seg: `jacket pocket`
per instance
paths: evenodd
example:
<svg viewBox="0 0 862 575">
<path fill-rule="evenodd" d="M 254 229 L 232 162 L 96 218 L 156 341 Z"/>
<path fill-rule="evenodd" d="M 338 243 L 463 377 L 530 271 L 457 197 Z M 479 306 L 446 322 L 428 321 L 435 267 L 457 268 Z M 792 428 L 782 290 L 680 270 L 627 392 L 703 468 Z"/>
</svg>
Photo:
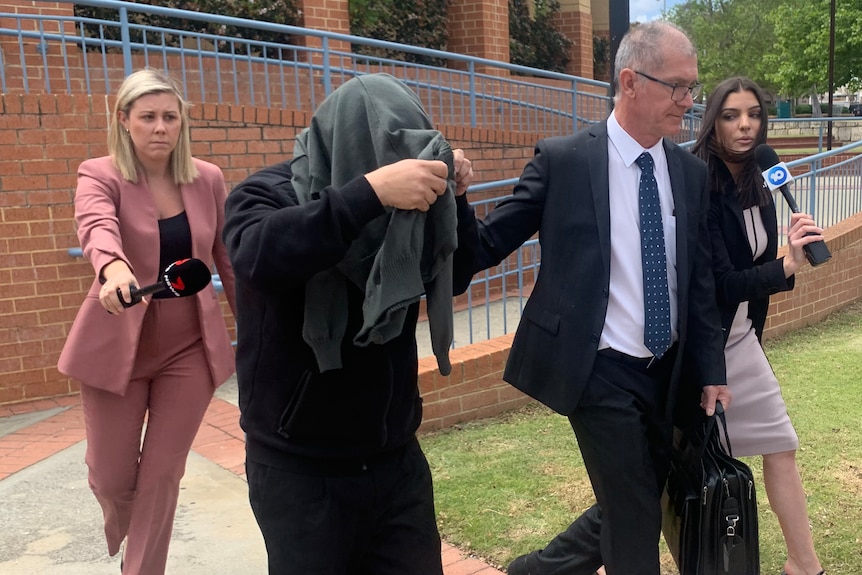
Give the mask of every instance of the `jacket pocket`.
<svg viewBox="0 0 862 575">
<path fill-rule="evenodd" d="M 553 336 L 558 334 L 561 319 L 559 314 L 551 312 L 537 305 L 529 305 L 529 301 L 523 312 L 524 317 Z"/>
<path fill-rule="evenodd" d="M 305 404 L 305 400 L 311 386 L 312 373 L 306 370 L 302 375 L 281 416 L 279 423 L 278 433 L 284 437 L 289 439 L 299 416 L 299 410 L 301 406 Z"/>
</svg>

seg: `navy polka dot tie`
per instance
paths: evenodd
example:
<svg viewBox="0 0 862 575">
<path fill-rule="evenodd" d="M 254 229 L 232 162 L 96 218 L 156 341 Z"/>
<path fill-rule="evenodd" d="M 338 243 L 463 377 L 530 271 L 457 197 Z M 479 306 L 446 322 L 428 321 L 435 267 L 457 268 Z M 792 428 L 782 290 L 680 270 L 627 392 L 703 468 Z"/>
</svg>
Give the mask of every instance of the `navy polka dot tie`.
<svg viewBox="0 0 862 575">
<path fill-rule="evenodd" d="M 644 345 L 659 359 L 667 350 L 671 343 L 670 305 L 668 292 L 666 255 L 660 203 L 657 184 L 654 174 L 654 165 L 653 158 L 648 152 L 644 152 L 635 160 L 641 170 L 639 193 L 644 299 L 645 322 L 644 329 Z"/>
</svg>

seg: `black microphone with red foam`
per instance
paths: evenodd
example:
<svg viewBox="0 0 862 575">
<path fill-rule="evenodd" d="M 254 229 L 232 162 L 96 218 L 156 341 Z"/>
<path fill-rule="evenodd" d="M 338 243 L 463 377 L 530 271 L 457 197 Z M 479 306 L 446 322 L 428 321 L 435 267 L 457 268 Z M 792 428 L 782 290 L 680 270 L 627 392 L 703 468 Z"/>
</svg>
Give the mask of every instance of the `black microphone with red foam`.
<svg viewBox="0 0 862 575">
<path fill-rule="evenodd" d="M 124 300 L 120 289 L 118 287 L 117 292 L 120 302 L 124 308 L 129 308 L 141 302 L 145 296 L 167 291 L 176 297 L 185 297 L 193 295 L 205 288 L 211 281 L 212 275 L 210 270 L 204 262 L 194 257 L 173 262 L 165 268 L 161 275 L 159 282 L 142 288 L 132 286 L 130 292 L 131 302 Z"/>
<path fill-rule="evenodd" d="M 792 213 L 799 213 L 800 210 L 787 185 L 793 178 L 787 165 L 779 160 L 778 156 L 774 149 L 767 144 L 760 144 L 755 148 L 754 153 L 758 165 L 762 171 L 762 175 L 767 186 L 772 191 L 780 191 Z M 823 239 L 804 245 L 803 249 L 807 259 L 812 266 L 823 264 L 831 259 L 831 254 Z M 805 235 L 818 235 L 810 232 Z"/>
</svg>

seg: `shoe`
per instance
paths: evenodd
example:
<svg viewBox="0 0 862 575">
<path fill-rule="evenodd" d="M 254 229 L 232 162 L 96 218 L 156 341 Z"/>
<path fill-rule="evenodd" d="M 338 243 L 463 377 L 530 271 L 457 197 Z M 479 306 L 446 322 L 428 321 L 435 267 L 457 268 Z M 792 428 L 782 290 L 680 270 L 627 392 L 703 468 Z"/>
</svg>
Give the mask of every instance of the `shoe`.
<svg viewBox="0 0 862 575">
<path fill-rule="evenodd" d="M 825 575 L 825 570 L 822 570 L 816 574 L 814 575 Z M 787 575 L 787 574 L 784 570 L 783 572 L 782 570 L 781 575 Z"/>
<path fill-rule="evenodd" d="M 532 553 L 517 557 L 508 565 L 506 573 L 509 575 L 531 575 L 527 565 L 527 559 Z M 599 575 L 598 572 L 594 572 L 593 575 Z"/>
<path fill-rule="evenodd" d="M 529 575 L 529 571 L 527 570 L 526 561 L 528 555 L 523 555 L 516 558 L 512 561 L 509 564 L 506 571 L 508 575 Z"/>
</svg>

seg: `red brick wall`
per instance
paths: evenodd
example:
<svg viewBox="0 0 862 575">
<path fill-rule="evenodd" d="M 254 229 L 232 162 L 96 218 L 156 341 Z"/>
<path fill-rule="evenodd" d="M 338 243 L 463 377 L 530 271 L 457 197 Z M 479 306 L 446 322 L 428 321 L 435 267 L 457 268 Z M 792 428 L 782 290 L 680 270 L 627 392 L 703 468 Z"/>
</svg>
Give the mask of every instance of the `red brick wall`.
<svg viewBox="0 0 862 575">
<path fill-rule="evenodd" d="M 449 5 L 448 18 L 449 35 L 447 51 L 503 62 L 509 63 L 509 29 L 507 0 L 456 0 Z M 502 74 L 501 69 L 481 69 L 482 73 Z"/>
<path fill-rule="evenodd" d="M 776 336 L 817 322 L 830 313 L 862 297 L 862 212 L 826 229 L 824 235 L 833 257 L 830 261 L 815 268 L 807 265 L 796 274 L 796 284 L 794 291 L 781 293 L 772 297 L 764 334 L 765 338 Z M 787 247 L 779 249 L 779 256 L 786 254 Z"/>
<path fill-rule="evenodd" d="M 454 349 L 449 354 L 453 372 L 446 378 L 440 374 L 434 357 L 422 358 L 419 365 L 419 384 L 423 399 L 423 417 L 422 430 L 433 430 L 446 428 L 458 423 L 493 416 L 516 408 L 530 402 L 530 398 L 501 380 L 513 336 L 509 334 L 490 340 Z"/>
<path fill-rule="evenodd" d="M 0 12 L 19 13 L 47 15 L 71 15 L 72 11 L 72 6 L 67 2 L 56 2 L 24 0 L 0 0 Z"/>
<path fill-rule="evenodd" d="M 69 317 L 67 308 L 80 303 L 82 297 L 70 298 L 69 292 L 81 291 L 81 270 L 65 253 L 73 238 L 71 199 L 75 181 L 74 171 L 81 154 L 87 154 L 93 133 L 104 133 L 104 128 L 88 130 L 87 123 L 104 117 L 90 114 L 89 100 L 67 97 L 7 96 L 0 100 L 0 177 L 0 327 L 0 403 L 68 393 L 72 390 L 68 383 L 59 381 L 54 365 L 66 334 L 64 324 Z"/>
<path fill-rule="evenodd" d="M 579 11 L 573 11 L 563 10 L 558 16 L 555 23 L 557 29 L 573 42 L 569 54 L 570 60 L 565 73 L 587 78 L 593 78 L 593 41 L 592 18 L 590 14 Z"/>
<path fill-rule="evenodd" d="M 454 0 L 448 7 L 448 51 L 502 62 L 509 62 L 509 29 L 507 0 Z M 592 78 L 592 18 L 588 10 L 567 9 L 560 14 L 558 27 L 573 43 L 568 73 Z M 348 0 L 299 0 L 300 26 L 318 30 L 346 34 L 350 34 Z M 49 68 L 69 68 L 71 93 L 85 92 L 83 58 L 75 46 L 67 46 L 69 51 L 66 58 L 49 50 L 47 64 Z M 34 13 L 73 16 L 73 4 L 68 2 L 36 2 L 25 0 L 0 0 L 0 11 L 16 13 Z M 30 39 L 23 41 L 29 76 L 27 80 L 31 91 L 45 90 L 46 79 L 41 76 L 42 56 L 37 49 L 36 40 Z M 9 58 L 5 72 L 10 85 L 23 84 L 22 73 L 18 60 L 17 39 L 0 37 L 0 48 L 5 48 L 16 57 Z M 120 55 L 108 54 L 108 59 L 114 61 L 112 80 L 118 83 L 122 78 L 122 61 Z M 310 36 L 299 36 L 293 39 L 300 46 L 321 47 L 321 40 Z M 194 86 L 193 73 L 187 80 L 188 98 L 194 101 L 204 101 L 196 94 L 200 87 Z M 333 51 L 350 52 L 350 43 L 338 40 L 330 40 L 329 47 Z M 258 66 L 249 75 L 248 82 L 256 80 L 261 86 L 263 75 Z M 91 69 L 101 69 L 100 54 L 89 54 Z M 477 71 L 497 75 L 507 75 L 504 70 L 480 66 Z M 65 33 L 75 35 L 75 29 L 71 23 L 67 23 Z M 37 25 L 35 21 L 25 21 L 23 25 L 35 29 Z M 2 23 L 12 29 L 16 26 L 14 19 Z M 133 60 L 133 68 L 142 67 L 143 60 Z M 212 63 L 206 62 L 206 73 L 212 73 Z M 313 58 L 315 64 L 321 64 L 321 57 L 317 54 Z M 56 33 L 49 22 L 46 32 Z M 214 100 L 215 96 L 211 93 L 207 99 Z M 227 60 L 222 66 L 231 66 Z M 177 60 L 174 55 L 168 60 Z"/>
<path fill-rule="evenodd" d="M 89 263 L 68 256 L 67 248 L 78 247 L 73 225 L 73 198 L 78 164 L 84 159 L 106 154 L 107 117 L 113 98 L 63 95 L 0 95 L 0 186 L 0 404 L 75 393 L 77 385 L 58 373 L 55 366 L 68 330 L 93 276 Z M 295 134 L 309 123 L 309 113 L 269 108 L 210 104 L 202 104 L 191 108 L 193 154 L 220 166 L 231 188 L 253 171 L 291 156 Z M 535 135 L 447 126 L 439 127 L 454 146 L 464 148 L 475 162 L 476 182 L 516 177 L 532 152 Z M 234 326 L 226 304 L 224 308 L 230 326 Z"/>
<path fill-rule="evenodd" d="M 532 400 L 502 380 L 503 371 L 511 345 L 513 333 L 486 341 L 454 349 L 449 355 L 454 369 L 449 377 L 442 377 L 437 369 L 435 357 L 420 359 L 420 388 L 423 394 L 425 415 L 422 428 L 426 430 L 442 429 L 457 423 L 495 415 L 528 403 Z M 826 230 L 824 234 L 833 258 L 829 262 L 815 268 L 807 265 L 797 274 L 795 290 L 772 296 L 764 337 L 769 338 L 816 323 L 829 314 L 862 297 L 862 212 Z M 783 255 L 785 247 L 778 254 Z"/>
<path fill-rule="evenodd" d="M 68 257 L 67 249 L 78 245 L 74 232 L 72 202 L 77 164 L 85 158 L 106 154 L 105 137 L 110 98 L 60 95 L 4 95 L 0 97 L 0 197 L 0 405 L 77 392 L 77 384 L 58 373 L 55 366 L 67 332 L 93 275 L 88 263 Z M 192 108 L 193 154 L 221 166 L 230 188 L 253 171 L 291 155 L 294 135 L 309 122 L 308 112 L 230 105 L 203 104 Z M 511 342 L 511 335 L 452 350 L 453 373 L 447 377 L 440 376 L 433 357 L 420 361 L 420 385 L 425 401 L 425 429 L 437 429 L 462 421 L 493 415 L 530 401 L 500 379 Z M 833 260 L 817 269 L 808 267 L 798 274 L 796 290 L 773 297 L 766 337 L 808 325 L 860 297 L 862 266 L 862 214 L 829 229 L 826 233 Z M 517 177 L 532 153 L 537 134 L 439 126 L 455 147 L 463 147 L 474 161 L 477 182 Z M 500 0 L 453 5 L 452 12 L 460 22 L 477 18 L 468 10 L 479 10 L 482 20 L 464 26 L 460 33 L 465 39 L 487 30 L 497 39 L 472 47 L 452 44 L 448 49 L 508 62 L 508 35 L 507 17 Z M 321 11 L 306 16 L 306 26 L 345 32 L 326 18 L 344 18 L 344 0 L 327 0 Z M 36 4 L 43 11 L 69 12 L 70 4 L 0 0 L 0 11 L 33 11 Z M 571 20 L 585 39 L 586 18 Z M 227 319 L 233 330 L 232 317 L 224 304 Z M 33 77 L 30 87 L 37 88 L 39 78 Z M 575 65 L 586 66 L 583 54 Z M 486 195 L 500 195 L 500 189 Z"/>
<path fill-rule="evenodd" d="M 58 373 L 55 366 L 66 334 L 93 276 L 89 263 L 68 256 L 67 249 L 78 245 L 73 228 L 73 199 L 76 166 L 84 159 L 105 154 L 106 114 L 111 98 L 80 96 L 4 96 L 0 97 L 0 171 L 0 405 L 77 392 L 77 384 Z M 230 188 L 257 169 L 291 155 L 294 135 L 310 121 L 306 112 L 225 105 L 205 104 L 192 108 L 193 153 L 222 167 Z M 438 374 L 434 357 L 420 361 L 420 386 L 426 402 L 425 428 L 433 429 L 507 410 L 527 402 L 527 398 L 502 381 L 502 372 L 511 342 L 511 335 L 452 350 L 453 373 L 446 378 Z M 796 290 L 774 297 L 767 326 L 767 337 L 808 325 L 862 296 L 862 213 L 825 231 L 833 260 L 815 269 L 807 267 L 798 274 Z M 443 126 L 439 127 L 455 147 L 462 147 L 474 161 L 477 182 L 517 177 L 532 153 L 537 135 Z M 233 321 L 225 305 L 226 316 L 232 327 Z"/>
<path fill-rule="evenodd" d="M 350 34 L 348 0 L 300 0 L 297 4 L 300 14 L 300 26 L 330 32 L 346 34 Z"/>
<path fill-rule="evenodd" d="M 350 34 L 350 28 L 348 6 L 348 0 L 299 0 L 296 6 L 300 12 L 300 21 L 297 25 L 303 27 L 330 32 L 344 34 Z M 338 40 L 329 40 L 329 49 L 344 52 L 351 52 L 350 43 Z M 322 45 L 321 40 L 307 36 L 300 36 L 295 39 L 300 45 L 309 47 Z"/>
</svg>

